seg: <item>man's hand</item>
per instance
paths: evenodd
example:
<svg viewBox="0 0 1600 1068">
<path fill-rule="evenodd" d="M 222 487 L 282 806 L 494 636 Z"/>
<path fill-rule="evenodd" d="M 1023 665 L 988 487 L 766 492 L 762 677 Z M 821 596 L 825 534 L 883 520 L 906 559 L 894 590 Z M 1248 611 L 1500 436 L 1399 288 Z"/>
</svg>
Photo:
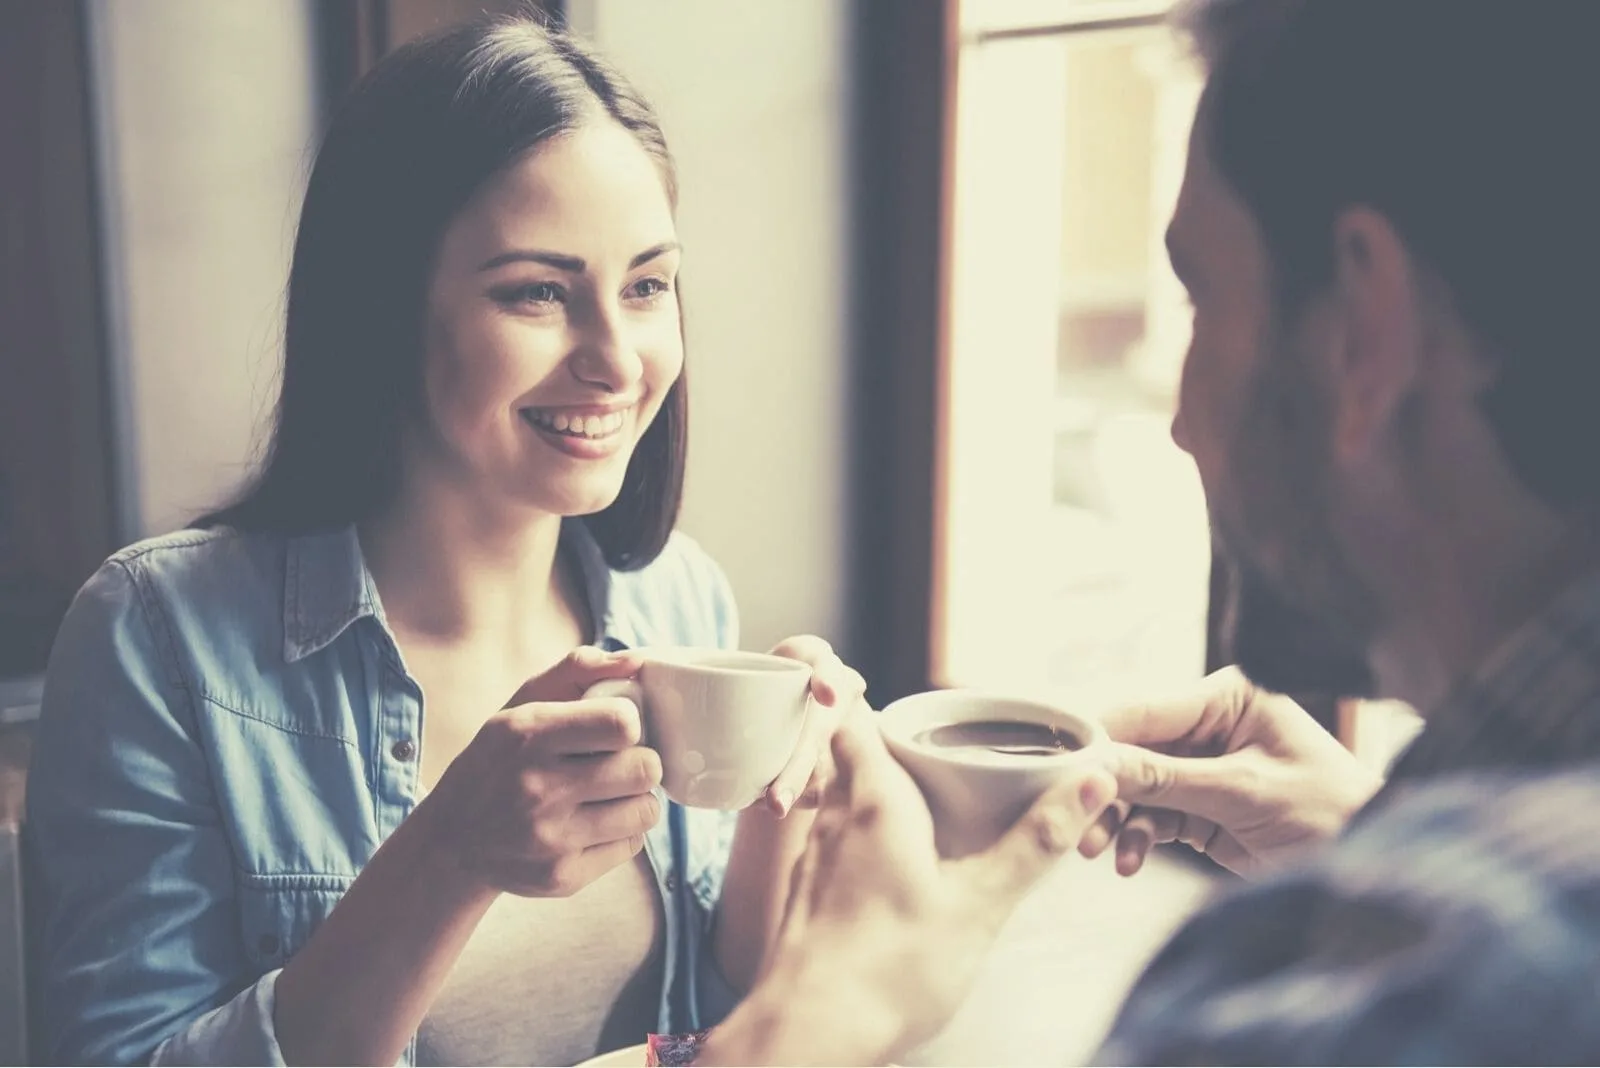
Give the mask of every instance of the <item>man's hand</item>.
<svg viewBox="0 0 1600 1068">
<path fill-rule="evenodd" d="M 1198 690 L 1178 699 L 1118 709 L 1103 720 L 1115 744 L 1104 749 L 1102 761 L 1117 779 L 1119 802 L 1082 841 L 1080 853 L 1095 857 L 1115 840 L 1117 870 L 1126 876 L 1136 872 L 1157 842 L 1182 841 L 1238 874 L 1249 876 L 1276 866 L 1294 852 L 1337 836 L 1351 816 L 1374 795 L 1381 781 L 1291 699 L 1257 690 L 1237 669 L 1229 668 L 1209 676 Z"/>
<path fill-rule="evenodd" d="M 833 738 L 836 773 L 818 814 L 808 849 L 796 866 L 785 918 L 766 969 L 748 999 L 710 1036 L 699 1063 L 881 1063 L 932 1037 L 959 1006 L 1002 925 L 1023 896 L 1060 857 L 1074 848 L 1114 796 L 1113 779 L 1088 759 L 1068 763 L 1061 780 L 989 851 L 955 861 L 942 861 L 935 851 L 932 819 L 916 785 L 887 752 L 870 718 L 851 719 Z"/>
</svg>

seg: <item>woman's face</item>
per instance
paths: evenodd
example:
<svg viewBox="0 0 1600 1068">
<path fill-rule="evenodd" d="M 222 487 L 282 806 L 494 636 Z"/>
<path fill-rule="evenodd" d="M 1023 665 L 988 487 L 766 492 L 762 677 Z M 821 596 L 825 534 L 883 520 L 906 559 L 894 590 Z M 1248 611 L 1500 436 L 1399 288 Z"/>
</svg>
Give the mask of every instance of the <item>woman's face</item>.
<svg viewBox="0 0 1600 1068">
<path fill-rule="evenodd" d="M 683 355 L 676 288 L 679 255 L 671 209 L 658 167 L 628 131 L 610 121 L 597 121 L 540 146 L 490 181 L 451 223 L 442 240 L 427 296 L 423 382 L 429 419 L 408 455 L 407 478 L 441 476 L 492 508 L 510 505 L 563 516 L 591 514 L 607 507 L 618 495 L 630 457 L 682 369 Z"/>
</svg>

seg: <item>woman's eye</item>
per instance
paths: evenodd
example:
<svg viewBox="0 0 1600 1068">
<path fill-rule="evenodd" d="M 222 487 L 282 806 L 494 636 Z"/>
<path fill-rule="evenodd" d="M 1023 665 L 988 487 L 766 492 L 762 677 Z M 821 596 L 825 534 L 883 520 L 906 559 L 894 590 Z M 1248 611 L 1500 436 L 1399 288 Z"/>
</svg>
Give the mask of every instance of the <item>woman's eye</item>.
<svg viewBox="0 0 1600 1068">
<path fill-rule="evenodd" d="M 519 305 L 542 305 L 562 302 L 566 295 L 559 285 L 547 282 L 534 283 L 509 287 L 496 295 L 503 303 Z"/>
<path fill-rule="evenodd" d="M 635 299 L 650 300 L 671 290 L 669 284 L 663 279 L 655 277 L 647 277 L 639 280 L 630 288 L 629 295 Z"/>
</svg>

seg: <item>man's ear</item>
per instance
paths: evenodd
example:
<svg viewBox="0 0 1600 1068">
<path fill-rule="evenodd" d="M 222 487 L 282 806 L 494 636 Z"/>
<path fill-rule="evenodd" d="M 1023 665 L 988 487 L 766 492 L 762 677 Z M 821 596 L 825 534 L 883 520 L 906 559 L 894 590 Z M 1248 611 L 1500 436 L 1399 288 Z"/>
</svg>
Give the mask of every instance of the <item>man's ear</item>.
<svg viewBox="0 0 1600 1068">
<path fill-rule="evenodd" d="M 1338 327 L 1328 369 L 1330 391 L 1335 400 L 1333 447 L 1338 458 L 1355 459 L 1370 453 L 1387 438 L 1406 398 L 1416 387 L 1421 372 L 1425 310 L 1411 253 L 1386 216 L 1370 208 L 1356 207 L 1339 214 L 1333 227 L 1334 299 L 1331 309 Z"/>
</svg>

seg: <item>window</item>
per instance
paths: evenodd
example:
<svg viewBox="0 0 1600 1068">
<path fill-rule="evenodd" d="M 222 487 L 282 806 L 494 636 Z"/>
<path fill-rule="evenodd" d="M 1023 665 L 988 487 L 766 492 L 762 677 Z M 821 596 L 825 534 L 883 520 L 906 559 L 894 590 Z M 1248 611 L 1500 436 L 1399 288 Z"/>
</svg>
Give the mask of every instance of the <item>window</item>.
<svg viewBox="0 0 1600 1068">
<path fill-rule="evenodd" d="M 1198 677 L 1204 670 L 1211 556 L 1204 502 L 1192 463 L 1171 441 L 1169 429 L 1190 324 L 1183 294 L 1167 263 L 1161 240 L 1182 175 L 1188 132 L 1199 90 L 1199 75 L 1163 21 L 1166 4 L 1083 0 L 964 0 L 960 8 L 952 164 L 948 347 L 938 474 L 931 674 L 939 684 L 1045 689 Z"/>
</svg>

